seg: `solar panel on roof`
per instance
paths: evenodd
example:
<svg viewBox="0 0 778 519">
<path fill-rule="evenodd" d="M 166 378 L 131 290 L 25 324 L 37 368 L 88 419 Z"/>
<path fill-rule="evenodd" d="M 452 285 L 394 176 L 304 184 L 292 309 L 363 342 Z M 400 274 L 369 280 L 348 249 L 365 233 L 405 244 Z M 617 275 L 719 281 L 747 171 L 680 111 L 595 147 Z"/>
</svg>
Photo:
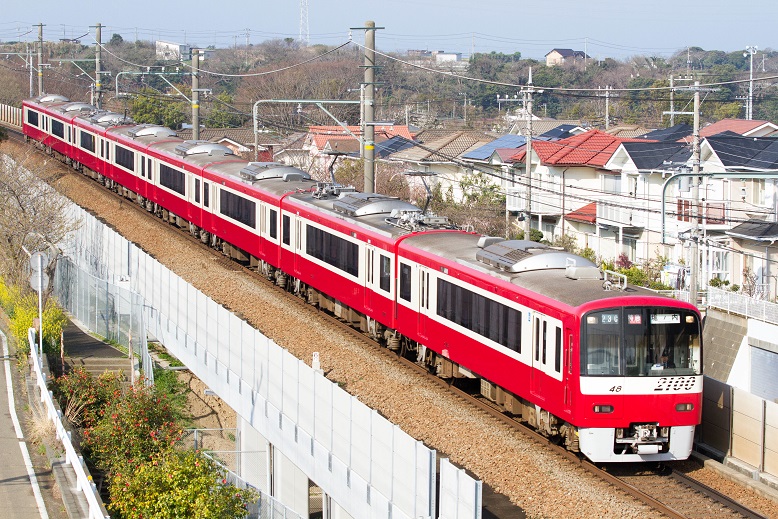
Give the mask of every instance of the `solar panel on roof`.
<svg viewBox="0 0 778 519">
<path fill-rule="evenodd" d="M 474 160 L 486 160 L 492 155 L 496 148 L 518 148 L 524 144 L 525 140 L 524 136 L 512 134 L 507 134 L 491 142 L 462 155 L 462 158 Z"/>
</svg>

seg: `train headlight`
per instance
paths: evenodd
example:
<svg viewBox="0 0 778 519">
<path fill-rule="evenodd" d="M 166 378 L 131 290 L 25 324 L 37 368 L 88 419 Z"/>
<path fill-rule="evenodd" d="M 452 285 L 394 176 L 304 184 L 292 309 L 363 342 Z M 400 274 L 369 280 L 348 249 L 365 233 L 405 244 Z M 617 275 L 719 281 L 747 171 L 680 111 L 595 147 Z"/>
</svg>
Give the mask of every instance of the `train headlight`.
<svg viewBox="0 0 778 519">
<path fill-rule="evenodd" d="M 690 403 L 680 403 L 675 405 L 676 411 L 682 412 L 686 412 L 691 411 L 694 409 L 694 404 Z"/>
<path fill-rule="evenodd" d="M 595 413 L 611 413 L 614 411 L 614 407 L 611 405 L 595 405 L 593 409 Z"/>
</svg>

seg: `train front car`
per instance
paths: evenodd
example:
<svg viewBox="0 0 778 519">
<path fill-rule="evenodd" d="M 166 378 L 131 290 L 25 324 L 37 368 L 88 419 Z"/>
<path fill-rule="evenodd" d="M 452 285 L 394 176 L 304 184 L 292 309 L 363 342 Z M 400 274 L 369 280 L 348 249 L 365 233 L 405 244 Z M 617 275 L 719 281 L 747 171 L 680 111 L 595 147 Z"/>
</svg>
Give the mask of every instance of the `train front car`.
<svg viewBox="0 0 778 519">
<path fill-rule="evenodd" d="M 702 400 L 702 335 L 700 314 L 692 305 L 651 295 L 638 297 L 605 299 L 581 306 L 580 329 L 580 380 L 578 429 L 580 451 L 594 462 L 660 461 L 681 460 L 688 458 L 692 449 L 695 426 L 700 423 Z"/>
</svg>

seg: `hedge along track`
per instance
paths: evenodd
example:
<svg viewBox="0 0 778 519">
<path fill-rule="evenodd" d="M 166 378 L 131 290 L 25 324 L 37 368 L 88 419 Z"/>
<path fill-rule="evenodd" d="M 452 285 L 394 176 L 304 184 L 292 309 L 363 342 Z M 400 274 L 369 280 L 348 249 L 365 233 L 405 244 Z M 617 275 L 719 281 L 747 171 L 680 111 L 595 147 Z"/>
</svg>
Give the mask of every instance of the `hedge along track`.
<svg viewBox="0 0 778 519">
<path fill-rule="evenodd" d="M 425 368 L 388 350 L 351 326 L 327 312 L 319 310 L 315 314 L 337 326 L 351 337 L 357 339 L 363 344 L 367 344 L 376 352 L 401 363 L 418 374 L 453 392 L 464 402 L 476 407 L 483 413 L 511 426 L 533 440 L 539 448 L 548 449 L 572 463 L 591 472 L 615 487 L 669 517 L 709 517 L 713 515 L 725 517 L 764 517 L 734 504 L 721 505 L 715 504 L 729 499 L 704 486 L 692 491 L 690 484 L 677 482 L 677 478 L 684 477 L 664 474 L 655 474 L 649 477 L 657 478 L 646 484 L 639 484 L 639 481 L 648 482 L 648 476 L 642 475 L 636 482 L 634 474 L 621 477 L 614 476 L 607 471 L 595 466 L 563 448 L 550 443 L 546 438 L 495 408 L 492 404 L 477 396 L 462 390 L 432 374 Z M 277 292 L 284 292 L 285 297 L 299 307 L 306 307 L 308 311 L 314 310 L 305 301 L 273 283 L 265 276 L 230 259 L 221 252 L 206 246 L 184 229 L 157 218 L 152 218 L 163 228 L 175 228 L 179 235 L 202 250 L 207 249 L 214 260 L 227 270 L 249 276 L 255 280 L 261 279 L 265 287 L 272 288 Z M 115 198 L 120 206 L 149 215 L 140 205 L 101 185 L 106 194 Z M 642 465 L 631 465 L 628 469 L 638 473 L 646 468 Z M 74 176 L 84 182 L 87 177 L 78 173 Z M 67 171 L 77 173 L 63 164 Z M 239 315 L 241 309 L 231 309 Z M 13 139 L 15 132 L 9 132 Z"/>
</svg>

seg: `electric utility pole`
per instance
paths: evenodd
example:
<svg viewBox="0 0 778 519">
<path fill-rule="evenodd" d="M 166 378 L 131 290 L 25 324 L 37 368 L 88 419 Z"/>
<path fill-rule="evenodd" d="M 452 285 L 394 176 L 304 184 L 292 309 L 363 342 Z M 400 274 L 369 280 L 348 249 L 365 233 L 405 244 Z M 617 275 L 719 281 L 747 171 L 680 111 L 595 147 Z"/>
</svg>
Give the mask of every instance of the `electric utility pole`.
<svg viewBox="0 0 778 519">
<path fill-rule="evenodd" d="M 753 55 L 757 52 L 758 48 L 757 46 L 747 46 L 745 51 L 743 55 L 745 57 L 750 56 L 750 73 L 749 86 L 747 106 L 746 115 L 747 120 L 753 120 Z"/>
<path fill-rule="evenodd" d="M 536 90 L 533 85 L 532 78 L 532 70 L 530 66 L 527 86 L 519 91 L 524 95 L 526 100 L 525 109 L 526 131 L 526 152 L 525 157 L 526 185 L 524 235 L 524 240 L 530 240 L 531 230 L 531 217 L 532 177 L 531 173 L 532 167 L 532 96 L 535 92 L 540 93 L 544 90 Z"/>
<path fill-rule="evenodd" d="M 700 170 L 700 94 L 699 81 L 695 81 L 694 86 L 694 105 L 693 128 L 692 155 L 692 172 L 694 175 L 692 178 L 692 212 L 693 224 L 691 246 L 691 256 L 690 303 L 697 306 L 697 292 L 699 272 L 699 186 L 701 179 L 699 176 Z"/>
</svg>

